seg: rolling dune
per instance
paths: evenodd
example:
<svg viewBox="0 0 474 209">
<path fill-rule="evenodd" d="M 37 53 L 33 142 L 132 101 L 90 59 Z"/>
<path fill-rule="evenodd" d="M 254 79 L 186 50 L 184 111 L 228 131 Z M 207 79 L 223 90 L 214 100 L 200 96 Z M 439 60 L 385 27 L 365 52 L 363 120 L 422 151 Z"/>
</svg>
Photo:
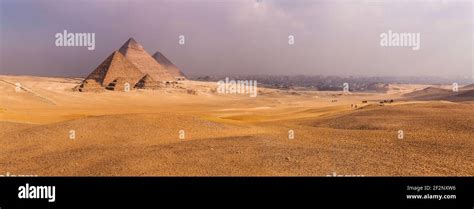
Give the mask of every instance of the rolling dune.
<svg viewBox="0 0 474 209">
<path fill-rule="evenodd" d="M 270 175 L 299 176 L 324 176 L 333 174 L 375 176 L 455 176 L 474 175 L 473 137 L 474 133 L 474 104 L 471 99 L 459 101 L 426 101 L 404 96 L 407 86 L 397 93 L 356 93 L 345 95 L 335 92 L 301 91 L 296 94 L 282 90 L 259 88 L 259 96 L 251 98 L 246 95 L 221 95 L 212 91 L 216 83 L 185 80 L 179 83 L 178 87 L 147 91 L 119 92 L 105 91 L 100 93 L 76 92 L 70 90 L 79 83 L 77 79 L 0 76 L 1 99 L 0 124 L 0 172 L 19 175 L 62 176 L 153 176 L 157 175 L 174 176 L 266 176 Z M 27 90 L 15 92 L 15 82 L 20 82 Z M 380 105 L 379 100 L 395 99 L 394 103 Z M 404 131 L 403 139 L 397 139 L 399 129 Z M 411 89 L 418 96 L 434 95 L 431 91 L 424 95 Z M 289 139 L 289 131 L 293 131 L 295 138 Z M 71 129 L 75 135 L 75 139 L 70 139 Z M 180 137 L 180 130 L 184 130 L 184 139 Z M 196 90 L 191 95 L 186 89 Z M 357 104 L 358 108 L 351 108 L 351 104 Z"/>
</svg>

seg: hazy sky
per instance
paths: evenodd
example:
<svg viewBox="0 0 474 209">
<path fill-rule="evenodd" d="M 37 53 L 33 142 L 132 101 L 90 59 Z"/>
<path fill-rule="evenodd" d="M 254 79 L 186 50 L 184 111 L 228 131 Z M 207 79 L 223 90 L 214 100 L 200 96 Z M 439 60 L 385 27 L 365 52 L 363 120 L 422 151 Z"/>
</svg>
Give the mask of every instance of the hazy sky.
<svg viewBox="0 0 474 209">
<path fill-rule="evenodd" d="M 187 74 L 198 75 L 214 74 L 223 75 L 260 74 L 354 75 L 401 76 L 432 76 L 473 78 L 473 1 L 358 1 L 354 0 L 342 1 L 290 0 L 284 1 L 256 0 L 196 0 L 192 1 L 178 0 L 171 1 L 153 0 L 130 1 L 120 0 L 39 1 L 35 0 L 1 0 L 1 35 L 0 74 L 54 75 L 85 76 L 93 70 L 110 54 L 117 49 L 130 37 L 134 37 L 151 55 L 158 49 Z M 56 47 L 54 35 L 64 31 L 96 33 L 96 48 L 92 52 L 83 47 Z M 408 47 L 380 47 L 380 34 L 388 31 L 421 33 L 420 50 L 415 51 Z M 178 35 L 185 35 L 186 41 L 184 45 L 178 45 Z M 288 35 L 295 35 L 295 45 L 288 45 Z"/>
</svg>

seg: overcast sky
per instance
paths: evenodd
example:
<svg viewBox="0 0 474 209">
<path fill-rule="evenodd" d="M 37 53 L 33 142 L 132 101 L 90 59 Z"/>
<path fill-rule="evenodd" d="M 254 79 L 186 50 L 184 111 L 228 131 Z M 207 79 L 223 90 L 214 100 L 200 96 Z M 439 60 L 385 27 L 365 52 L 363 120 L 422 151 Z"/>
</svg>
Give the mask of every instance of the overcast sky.
<svg viewBox="0 0 474 209">
<path fill-rule="evenodd" d="M 59 1 L 15 0 L 1 0 L 1 57 L 0 74 L 68 76 L 85 76 L 93 70 L 110 54 L 117 49 L 130 37 L 134 37 L 151 55 L 158 49 L 188 75 L 230 75 L 255 74 L 292 75 L 296 74 L 317 75 L 420 76 L 462 77 L 473 78 L 473 1 L 362 1 L 350 0 L 346 1 L 286 0 L 277 1 L 263 0 L 177 0 L 173 1 L 149 0 L 128 1 L 122 0 Z M 83 47 L 56 47 L 54 35 L 64 31 L 96 33 L 96 48 L 92 52 Z M 380 47 L 380 34 L 388 31 L 421 33 L 420 50 L 415 51 L 408 47 Z M 178 35 L 185 35 L 185 45 L 178 45 Z M 288 35 L 295 35 L 295 45 L 288 45 Z"/>
</svg>

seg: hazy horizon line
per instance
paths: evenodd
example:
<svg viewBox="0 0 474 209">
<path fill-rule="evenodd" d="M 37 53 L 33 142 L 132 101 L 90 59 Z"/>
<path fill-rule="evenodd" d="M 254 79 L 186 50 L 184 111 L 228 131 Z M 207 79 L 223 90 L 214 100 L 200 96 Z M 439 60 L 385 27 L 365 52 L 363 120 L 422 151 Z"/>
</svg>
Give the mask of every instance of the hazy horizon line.
<svg viewBox="0 0 474 209">
<path fill-rule="evenodd" d="M 236 79 L 246 77 L 259 77 L 263 76 L 278 77 L 288 77 L 293 78 L 301 76 L 310 78 L 313 77 L 319 77 L 328 78 L 332 77 L 336 78 L 359 79 L 372 79 L 376 78 L 385 79 L 422 79 L 428 81 L 433 80 L 431 84 L 440 84 L 439 82 L 443 82 L 442 84 L 450 84 L 453 82 L 457 82 L 461 84 L 469 84 L 474 83 L 474 78 L 457 78 L 453 77 L 433 76 L 395 76 L 365 75 L 339 75 L 331 74 L 333 75 L 315 74 L 199 74 L 194 73 L 185 75 L 192 80 L 196 80 L 200 78 L 208 77 L 214 79 L 224 78 L 228 77 L 232 79 Z M 55 78 L 81 79 L 85 79 L 88 75 L 45 75 L 23 74 L 0 74 L 0 76 L 36 77 Z M 408 81 L 404 81 L 401 83 L 408 83 Z M 384 83 L 383 80 L 379 82 Z M 413 83 L 416 84 L 417 82 Z"/>
</svg>

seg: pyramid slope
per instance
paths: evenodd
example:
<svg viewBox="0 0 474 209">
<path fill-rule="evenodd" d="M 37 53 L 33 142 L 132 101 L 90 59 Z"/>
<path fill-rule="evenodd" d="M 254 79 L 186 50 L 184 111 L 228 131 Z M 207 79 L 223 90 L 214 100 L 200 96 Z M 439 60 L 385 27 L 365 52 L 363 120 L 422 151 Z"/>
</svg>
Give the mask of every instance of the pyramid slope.
<svg viewBox="0 0 474 209">
<path fill-rule="evenodd" d="M 175 65 L 167 58 L 161 53 L 158 51 L 153 54 L 155 55 L 151 56 L 160 64 L 165 67 L 165 68 L 172 76 L 177 77 L 186 77 L 177 67 L 176 65 Z"/>
<path fill-rule="evenodd" d="M 117 51 L 115 51 L 110 55 L 89 75 L 86 78 L 81 85 L 82 89 L 89 89 L 93 88 L 96 89 L 102 87 L 106 87 L 115 82 L 123 83 L 128 83 L 133 86 L 145 75 L 138 68 L 126 59 L 122 54 Z"/>
<path fill-rule="evenodd" d="M 164 66 L 162 66 L 149 54 L 145 51 L 142 45 L 137 42 L 132 38 L 128 39 L 118 51 L 122 54 L 141 71 L 145 74 L 147 74 L 156 81 L 171 81 L 175 80 L 174 76 L 173 76 L 166 70 Z"/>
</svg>

